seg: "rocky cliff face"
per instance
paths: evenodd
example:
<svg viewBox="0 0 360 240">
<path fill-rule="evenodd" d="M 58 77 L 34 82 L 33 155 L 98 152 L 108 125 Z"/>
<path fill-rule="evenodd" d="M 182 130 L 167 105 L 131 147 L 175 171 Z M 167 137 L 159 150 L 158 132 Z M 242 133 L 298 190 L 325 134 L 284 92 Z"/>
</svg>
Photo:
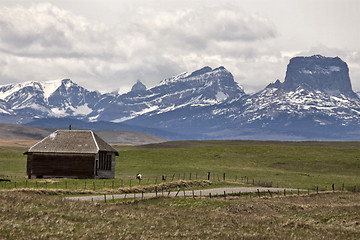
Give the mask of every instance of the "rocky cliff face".
<svg viewBox="0 0 360 240">
<path fill-rule="evenodd" d="M 291 59 L 288 65 L 285 80 L 282 87 L 287 91 L 295 91 L 299 88 L 311 91 L 318 91 L 327 92 L 332 95 L 336 95 L 343 94 L 347 96 L 355 96 L 351 86 L 351 82 L 349 76 L 349 70 L 347 64 L 338 57 L 332 58 L 324 57 L 319 55 L 315 55 L 310 57 L 296 57 Z"/>
</svg>

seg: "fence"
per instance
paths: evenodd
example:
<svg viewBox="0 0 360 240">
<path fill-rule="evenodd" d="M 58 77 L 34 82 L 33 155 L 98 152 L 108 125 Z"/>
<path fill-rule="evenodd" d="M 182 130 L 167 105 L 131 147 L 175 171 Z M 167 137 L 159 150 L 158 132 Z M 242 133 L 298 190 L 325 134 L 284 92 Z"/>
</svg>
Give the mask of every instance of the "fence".
<svg viewBox="0 0 360 240">
<path fill-rule="evenodd" d="M 94 191 L 111 190 L 122 188 L 133 188 L 139 186 L 157 185 L 163 183 L 172 182 L 182 180 L 187 180 L 191 181 L 196 180 L 208 180 L 214 183 L 220 182 L 233 183 L 237 183 L 262 187 L 273 187 L 282 188 L 278 184 L 274 184 L 271 182 L 259 180 L 246 176 L 231 175 L 231 178 L 225 173 L 208 172 L 200 174 L 197 172 L 191 172 L 185 173 L 176 173 L 169 175 L 153 176 L 142 178 L 142 180 L 138 180 L 133 177 L 127 177 L 112 179 L 63 179 L 59 178 L 47 179 L 30 179 L 0 175 L 0 189 L 15 189 L 19 188 L 38 189 L 54 189 L 77 190 L 90 190 Z M 313 186 L 307 189 L 310 191 L 345 191 L 360 192 L 360 186 L 352 185 L 347 185 L 343 184 L 333 184 L 329 186 Z"/>
</svg>

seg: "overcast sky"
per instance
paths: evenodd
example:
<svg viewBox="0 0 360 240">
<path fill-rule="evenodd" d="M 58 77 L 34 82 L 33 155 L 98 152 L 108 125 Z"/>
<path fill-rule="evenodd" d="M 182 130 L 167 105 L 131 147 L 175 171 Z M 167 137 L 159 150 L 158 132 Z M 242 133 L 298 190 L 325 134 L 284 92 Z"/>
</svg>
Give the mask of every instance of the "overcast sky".
<svg viewBox="0 0 360 240">
<path fill-rule="evenodd" d="M 141 80 L 148 88 L 154 86 L 164 79 L 185 72 L 191 72 L 205 66 L 216 67 L 223 66 L 233 73 L 235 80 L 242 85 L 247 93 L 254 93 L 277 79 L 284 80 L 287 65 L 291 57 L 319 54 L 333 57 L 338 56 L 348 64 L 354 90 L 360 90 L 360 13 L 360 0 L 221 0 L 178 0 L 57 0 L 52 1 L 8 0 L 0 0 L 0 84 L 29 81 L 43 81 L 68 78 L 90 90 L 127 92 L 137 80 Z"/>
</svg>

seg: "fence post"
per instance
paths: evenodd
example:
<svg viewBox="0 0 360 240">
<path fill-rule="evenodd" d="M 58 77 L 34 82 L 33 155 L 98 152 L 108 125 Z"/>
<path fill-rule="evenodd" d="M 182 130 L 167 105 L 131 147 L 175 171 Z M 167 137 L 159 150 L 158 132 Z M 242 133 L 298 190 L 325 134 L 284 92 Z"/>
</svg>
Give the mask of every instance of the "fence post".
<svg viewBox="0 0 360 240">
<path fill-rule="evenodd" d="M 334 184 L 332 184 L 332 190 L 334 193 Z"/>
<path fill-rule="evenodd" d="M 316 191 L 318 195 L 318 186 L 316 186 Z"/>
<path fill-rule="evenodd" d="M 261 195 L 259 189 L 257 189 L 258 195 L 259 199 Z"/>
<path fill-rule="evenodd" d="M 190 171 L 189 176 L 189 180 L 191 180 L 192 173 Z"/>
<path fill-rule="evenodd" d="M 270 190 L 268 190 L 269 193 L 272 199 L 272 194 Z"/>
<path fill-rule="evenodd" d="M 226 191 L 224 191 L 224 199 L 226 199 Z"/>
<path fill-rule="evenodd" d="M 106 194 L 104 194 L 104 200 L 106 204 Z"/>
<path fill-rule="evenodd" d="M 210 180 L 210 172 L 208 172 L 207 175 L 207 180 Z"/>
<path fill-rule="evenodd" d="M 226 177 L 226 173 L 223 173 L 223 180 L 225 183 Z"/>
<path fill-rule="evenodd" d="M 286 196 L 286 189 L 284 189 L 284 196 Z"/>
</svg>

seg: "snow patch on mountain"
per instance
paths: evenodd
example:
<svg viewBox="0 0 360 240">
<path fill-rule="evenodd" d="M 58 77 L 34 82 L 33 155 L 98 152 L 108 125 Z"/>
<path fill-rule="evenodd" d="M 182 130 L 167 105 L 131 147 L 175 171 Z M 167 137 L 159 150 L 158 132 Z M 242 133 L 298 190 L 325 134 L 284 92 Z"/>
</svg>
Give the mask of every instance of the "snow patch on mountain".
<svg viewBox="0 0 360 240">
<path fill-rule="evenodd" d="M 47 81 L 43 83 L 42 83 L 44 94 L 45 99 L 47 99 L 60 87 L 62 83 L 62 79 L 58 80 L 55 80 Z"/>
</svg>

